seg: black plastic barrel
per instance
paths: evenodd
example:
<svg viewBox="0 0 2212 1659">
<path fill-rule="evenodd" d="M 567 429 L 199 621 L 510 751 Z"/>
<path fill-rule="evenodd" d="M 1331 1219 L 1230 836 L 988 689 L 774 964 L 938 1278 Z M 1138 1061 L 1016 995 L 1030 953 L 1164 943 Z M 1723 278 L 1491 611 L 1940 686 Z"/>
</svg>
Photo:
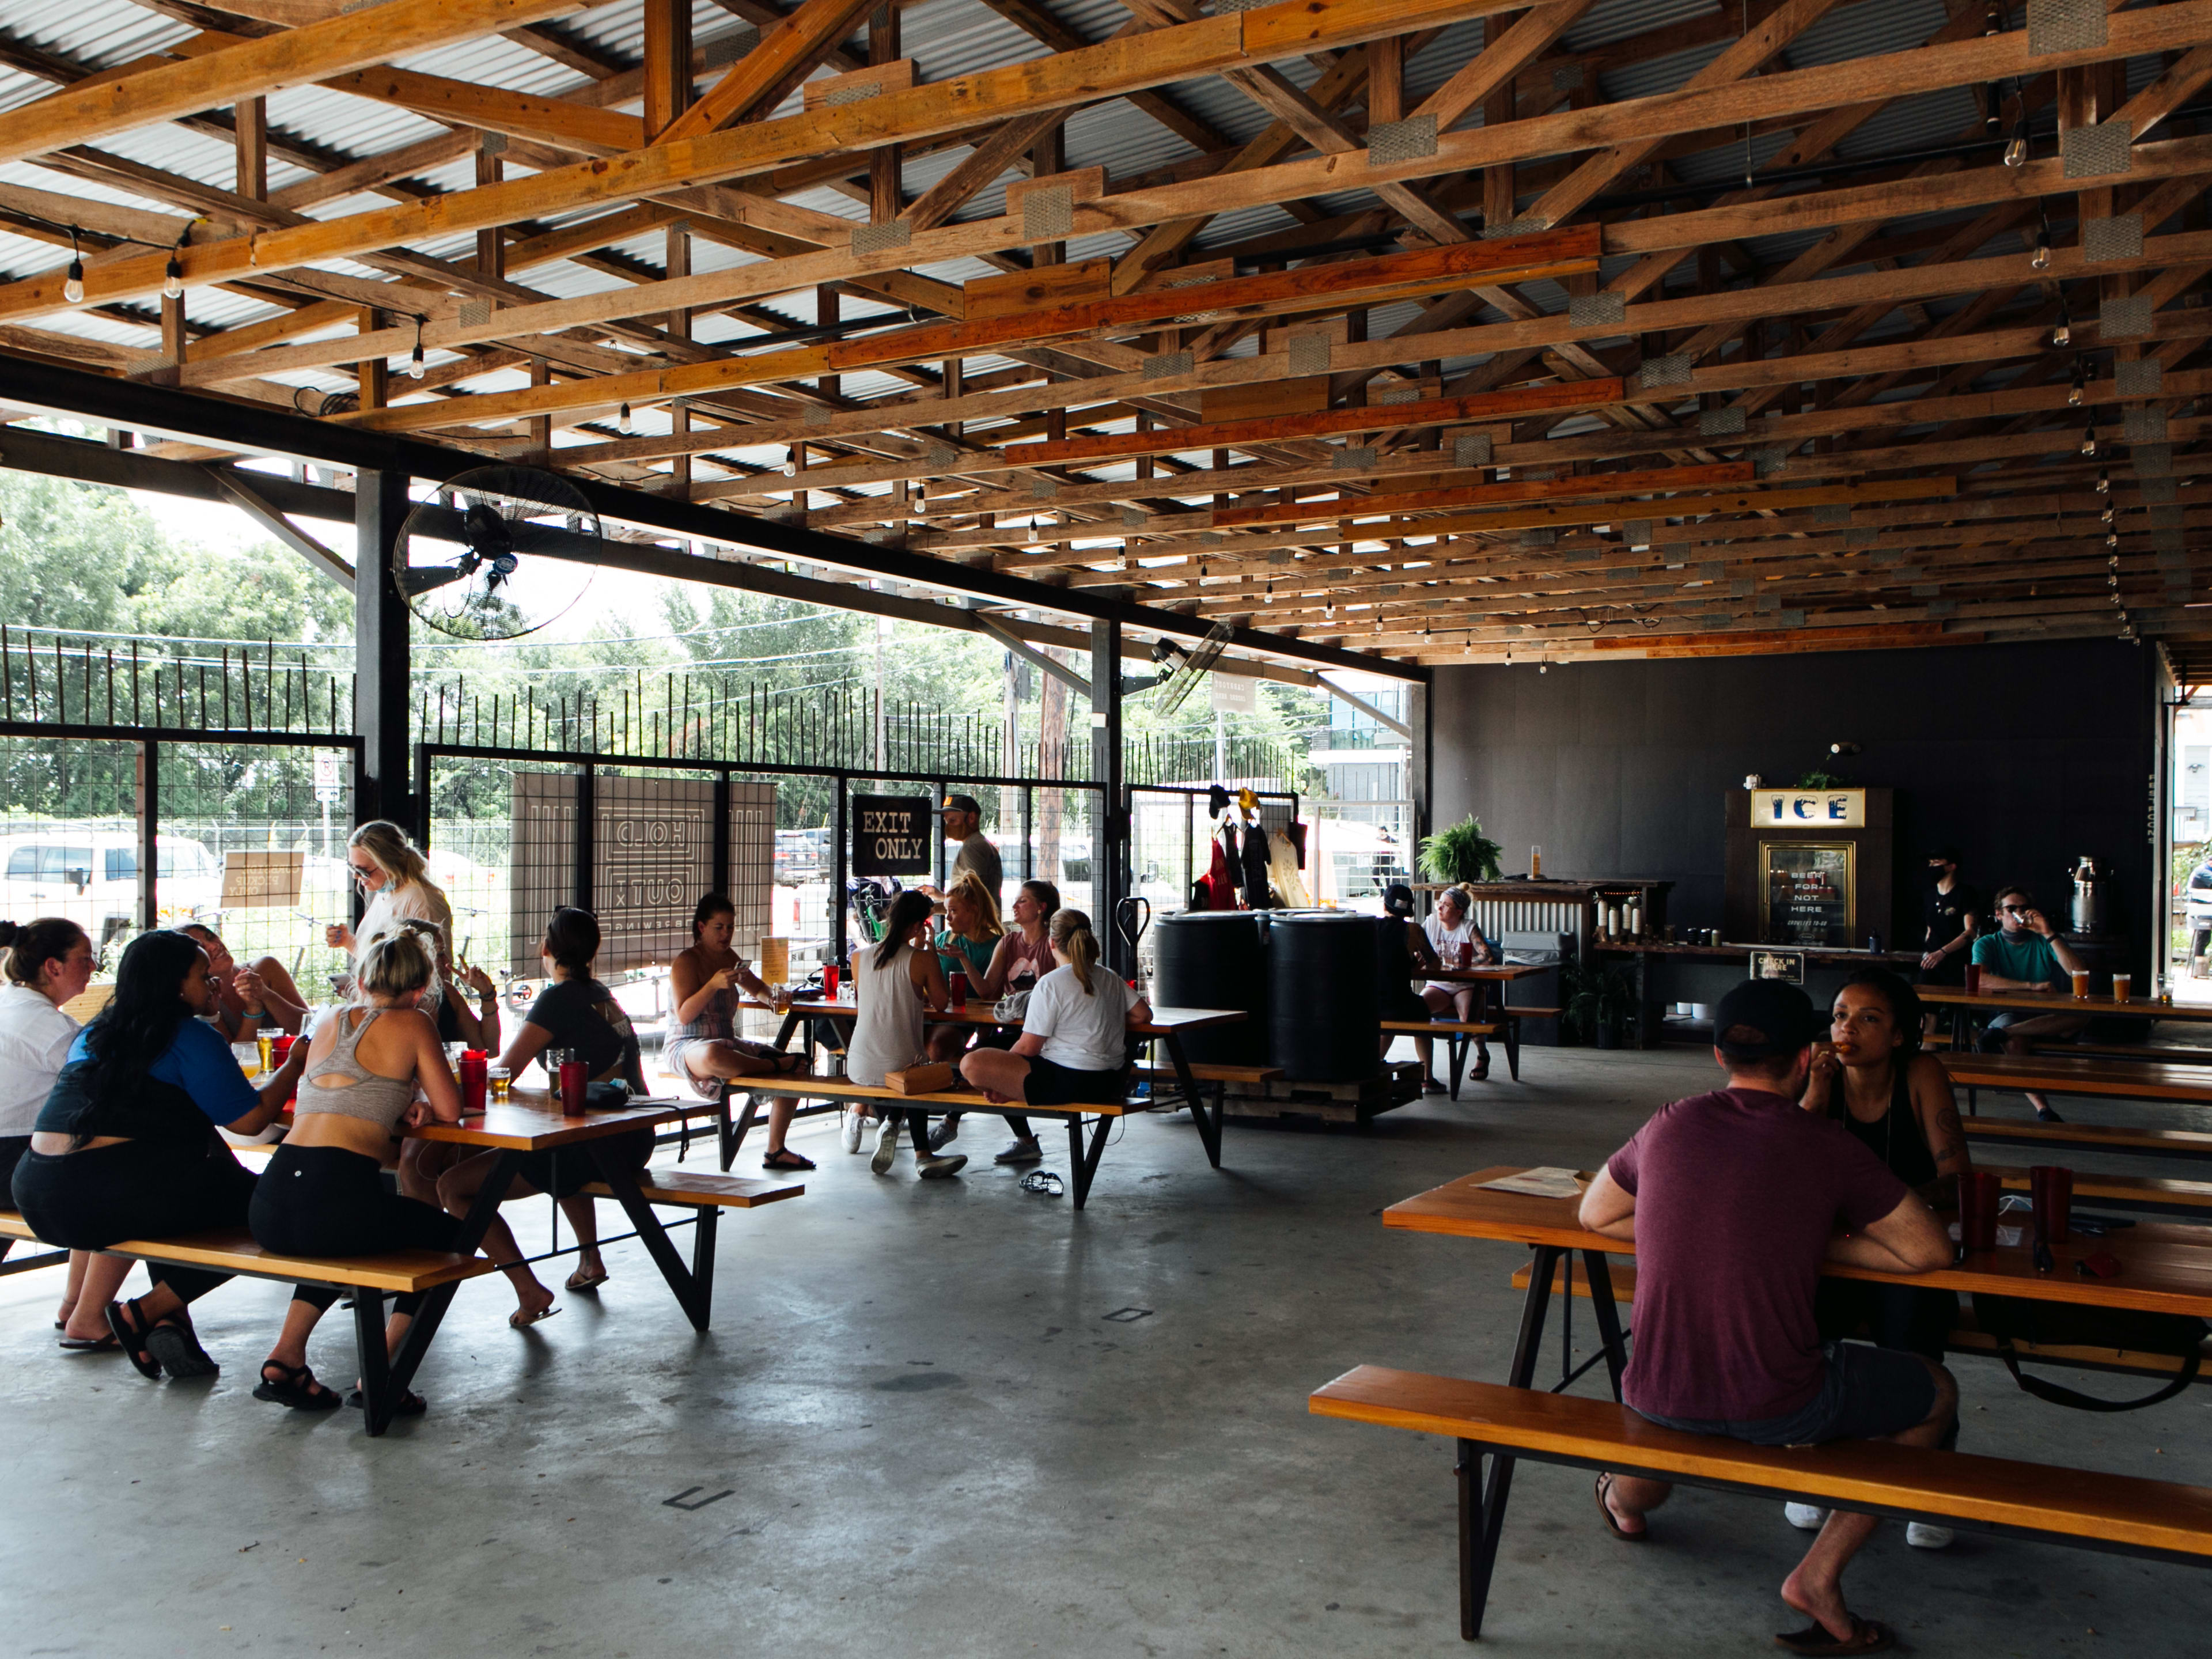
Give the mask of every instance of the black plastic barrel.
<svg viewBox="0 0 2212 1659">
<path fill-rule="evenodd" d="M 1267 1029 L 1266 915 L 1250 911 L 1196 911 L 1160 917 L 1152 936 L 1155 970 L 1150 997 L 1155 1006 L 1241 1009 L 1251 1017 L 1243 1023 L 1184 1033 L 1181 1043 L 1193 1063 L 1243 1066 L 1261 1064 Z"/>
<path fill-rule="evenodd" d="M 1268 931 L 1268 1064 L 1285 1067 L 1292 1081 L 1352 1081 L 1372 1076 L 1379 1066 L 1377 931 L 1374 918 L 1365 915 L 1325 913 L 1275 914 Z"/>
</svg>

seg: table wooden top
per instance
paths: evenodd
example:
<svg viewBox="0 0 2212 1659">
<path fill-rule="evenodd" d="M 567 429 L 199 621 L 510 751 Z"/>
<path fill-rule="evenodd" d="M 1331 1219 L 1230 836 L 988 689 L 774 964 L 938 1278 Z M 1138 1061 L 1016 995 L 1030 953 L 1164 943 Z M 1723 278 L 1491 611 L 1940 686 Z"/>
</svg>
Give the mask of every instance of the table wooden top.
<svg viewBox="0 0 2212 1659">
<path fill-rule="evenodd" d="M 2193 1022 L 2212 1022 L 2212 1005 L 2184 1003 L 2138 995 L 2122 1000 L 2114 999 L 2107 991 L 2077 999 L 2068 991 L 1981 991 L 1970 994 L 1956 986 L 1916 986 L 1918 997 L 1924 1004 L 1994 1011 L 2032 1011 L 2036 1012 L 2112 1017 L 2120 1016 Z"/>
<path fill-rule="evenodd" d="M 1827 1276 L 2112 1307 L 2212 1316 L 2212 1238 L 2203 1227 L 2142 1223 L 2094 1240 L 2080 1236 L 2051 1247 L 2057 1269 L 2048 1274 L 2036 1272 L 2028 1245 L 1975 1252 L 1952 1267 L 1917 1275 L 1895 1274 L 1830 1262 L 1822 1267 Z M 1392 1206 L 1382 1212 L 1385 1225 L 1428 1232 L 1634 1255 L 1635 1244 L 1586 1231 L 1577 1219 L 1577 1200 L 1547 1198 L 1486 1189 L 1482 1183 L 1522 1171 L 1514 1165 L 1481 1170 Z M 2075 1272 L 2075 1261 L 2106 1250 L 2124 1264 L 2120 1275 L 2101 1280 Z"/>
<path fill-rule="evenodd" d="M 2126 1099 L 2158 1099 L 2212 1105 L 2212 1065 L 2131 1061 L 2051 1054 L 1989 1054 L 1934 1051 L 1953 1084 L 1963 1086 L 2012 1089 Z"/>
<path fill-rule="evenodd" d="M 1449 982 L 1507 982 L 1553 971 L 1556 964 L 1496 963 L 1434 970 L 1417 969 L 1416 975 L 1431 981 Z"/>
<path fill-rule="evenodd" d="M 1251 1016 L 1243 1010 L 1154 1006 L 1150 1022 L 1130 1030 L 1141 1035 L 1161 1036 L 1244 1022 Z M 994 1002 L 975 1000 L 944 1012 L 926 1012 L 925 1019 L 934 1023 L 981 1025 L 1020 1025 L 1022 1021 L 1004 1019 L 995 1013 Z M 832 1001 L 810 998 L 792 1000 L 787 1010 L 819 1018 L 855 1019 L 859 1012 L 855 1003 L 842 1000 Z M 743 1006 L 769 1012 L 787 1012 L 769 1002 L 748 1000 Z"/>
<path fill-rule="evenodd" d="M 573 1145 L 645 1127 L 657 1127 L 685 1116 L 687 1109 L 683 1103 L 672 1101 L 638 1101 L 620 1109 L 587 1112 L 583 1117 L 564 1117 L 551 1091 L 516 1087 L 507 1102 L 489 1102 L 484 1113 L 466 1115 L 459 1124 L 429 1123 L 406 1132 L 425 1139 L 507 1150 L 540 1151 Z"/>
</svg>

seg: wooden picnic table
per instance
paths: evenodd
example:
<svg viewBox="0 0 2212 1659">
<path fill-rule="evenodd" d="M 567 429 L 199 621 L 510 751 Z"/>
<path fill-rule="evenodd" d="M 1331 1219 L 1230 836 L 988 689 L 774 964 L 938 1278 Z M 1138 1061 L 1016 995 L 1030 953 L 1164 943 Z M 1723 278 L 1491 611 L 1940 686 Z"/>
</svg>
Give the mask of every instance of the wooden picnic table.
<svg viewBox="0 0 2212 1659">
<path fill-rule="evenodd" d="M 661 1274 L 696 1328 L 706 1329 L 711 1302 L 711 1255 L 703 1254 L 695 1267 L 687 1267 L 638 1183 L 637 1172 L 605 1151 L 613 1139 L 641 1128 L 655 1129 L 685 1116 L 690 1108 L 677 1100 L 634 1100 L 620 1108 L 564 1116 L 554 1091 L 516 1085 L 506 1102 L 488 1102 L 483 1112 L 467 1113 L 459 1123 L 434 1122 L 408 1128 L 406 1133 L 428 1140 L 495 1150 L 502 1155 L 472 1202 L 457 1249 L 468 1255 L 476 1253 L 525 1153 L 548 1152 L 590 1158 L 611 1194 L 624 1210 Z"/>
<path fill-rule="evenodd" d="M 2212 1024 L 2212 1004 L 2186 1004 L 2144 996 L 2133 996 L 2124 1000 L 2115 1000 L 2108 994 L 2077 999 L 2068 991 L 1979 991 L 1970 995 L 1960 988 L 1923 985 L 1915 988 L 1923 1004 L 1990 1012 L 2028 1011 L 2041 1013 L 2069 1013 L 2099 1017 L 2120 1016 Z"/>
<path fill-rule="evenodd" d="M 1990 1055 L 1971 1052 L 1935 1051 L 1953 1084 L 1967 1088 L 1970 1091 L 1983 1088 L 2078 1095 L 2109 1098 L 2172 1101 L 2212 1106 L 2212 1065 L 2116 1060 L 2110 1058 L 2042 1054 Z"/>
<path fill-rule="evenodd" d="M 1164 1043 L 1182 1098 L 1199 1129 L 1211 1166 L 1219 1168 L 1224 1103 L 1217 1096 L 1209 1105 L 1182 1043 L 1182 1033 L 1241 1023 L 1250 1018 L 1244 1010 L 1156 1006 L 1146 1024 L 1129 1028 L 1131 1035 L 1158 1038 Z M 807 1027 L 806 1051 L 811 1071 L 817 1022 L 847 1026 L 858 1017 L 856 1002 L 808 998 L 791 1000 L 781 1008 L 784 1017 L 773 1046 L 782 1051 L 802 1021 Z M 1023 1022 L 1000 1018 L 992 1001 L 971 1000 L 945 1011 L 926 1011 L 926 1019 L 933 1023 L 1018 1029 Z M 776 1004 L 757 1000 L 744 1000 L 742 1006 L 777 1012 Z M 763 1078 L 757 1085 L 748 1079 L 747 1085 L 773 1092 L 777 1079 Z M 793 1087 L 783 1092 L 804 1096 L 804 1087 Z"/>
</svg>

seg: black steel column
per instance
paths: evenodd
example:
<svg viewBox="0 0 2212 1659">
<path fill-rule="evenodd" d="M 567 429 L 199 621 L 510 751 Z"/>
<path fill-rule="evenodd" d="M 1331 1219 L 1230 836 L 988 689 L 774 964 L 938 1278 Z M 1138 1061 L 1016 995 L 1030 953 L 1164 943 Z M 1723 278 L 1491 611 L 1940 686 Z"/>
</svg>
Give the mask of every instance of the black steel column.
<svg viewBox="0 0 2212 1659">
<path fill-rule="evenodd" d="M 159 928 L 158 869 L 158 840 L 160 823 L 158 744 L 149 740 L 137 744 L 137 808 L 138 838 L 138 866 L 142 930 L 150 932 Z M 103 950 L 107 942 L 104 938 L 96 943 Z"/>
<path fill-rule="evenodd" d="M 1114 921 L 1118 903 L 1129 890 L 1129 814 L 1123 781 L 1121 623 L 1102 619 L 1091 624 L 1092 778 L 1101 791 L 1092 848 L 1093 921 L 1111 966 L 1125 978 L 1134 972 L 1134 961 Z"/>
<path fill-rule="evenodd" d="M 409 778 L 410 613 L 392 577 L 399 532 L 410 507 L 406 472 L 364 469 L 358 471 L 356 502 L 356 544 L 355 728 L 362 738 L 362 787 L 356 794 L 356 823 L 381 817 L 406 827 L 416 822 Z"/>
<path fill-rule="evenodd" d="M 596 768 L 588 764 L 580 768 L 575 781 L 575 827 L 572 880 L 574 895 L 567 902 L 587 910 L 595 910 L 595 818 Z"/>
<path fill-rule="evenodd" d="M 726 895 L 733 891 L 731 825 L 732 782 L 728 770 L 717 771 L 714 783 L 713 806 L 714 820 L 711 836 L 711 887 Z"/>
<path fill-rule="evenodd" d="M 1421 839 L 1431 833 L 1432 690 L 1429 684 L 1411 684 L 1407 687 L 1406 722 L 1411 732 L 1406 770 L 1406 794 L 1411 799 L 1407 868 L 1412 870 L 1411 848 L 1418 847 Z"/>
<path fill-rule="evenodd" d="M 848 799 L 850 778 L 842 772 L 834 778 L 836 793 L 833 830 L 830 892 L 829 896 L 829 962 L 842 963 L 846 956 L 847 884 L 848 865 Z"/>
</svg>

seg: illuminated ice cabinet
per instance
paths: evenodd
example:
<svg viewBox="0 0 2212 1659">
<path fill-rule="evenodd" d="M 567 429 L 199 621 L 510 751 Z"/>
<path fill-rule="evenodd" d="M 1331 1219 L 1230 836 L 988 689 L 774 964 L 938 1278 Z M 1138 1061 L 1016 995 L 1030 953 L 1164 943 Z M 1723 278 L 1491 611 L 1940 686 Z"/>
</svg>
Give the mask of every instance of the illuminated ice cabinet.
<svg viewBox="0 0 2212 1659">
<path fill-rule="evenodd" d="M 1728 792 L 1726 935 L 1730 941 L 1820 949 L 1864 948 L 1870 936 L 1881 936 L 1885 949 L 1893 945 L 1892 792 L 1886 789 L 1760 789 Z"/>
</svg>

